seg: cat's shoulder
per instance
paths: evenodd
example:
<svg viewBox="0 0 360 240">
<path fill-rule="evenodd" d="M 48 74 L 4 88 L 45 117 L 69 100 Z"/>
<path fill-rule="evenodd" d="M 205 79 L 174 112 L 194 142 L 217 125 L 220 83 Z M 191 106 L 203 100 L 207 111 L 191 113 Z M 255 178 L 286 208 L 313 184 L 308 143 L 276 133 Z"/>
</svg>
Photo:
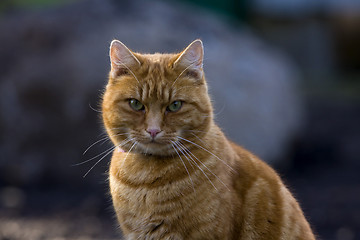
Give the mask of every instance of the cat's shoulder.
<svg viewBox="0 0 360 240">
<path fill-rule="evenodd" d="M 236 169 L 236 171 L 246 175 L 256 177 L 261 176 L 266 179 L 272 179 L 277 180 L 279 179 L 278 175 L 273 168 L 254 154 L 247 150 L 243 147 L 231 141 L 229 141 L 231 146 L 234 151 L 236 155 L 236 158 L 233 164 Z"/>
</svg>

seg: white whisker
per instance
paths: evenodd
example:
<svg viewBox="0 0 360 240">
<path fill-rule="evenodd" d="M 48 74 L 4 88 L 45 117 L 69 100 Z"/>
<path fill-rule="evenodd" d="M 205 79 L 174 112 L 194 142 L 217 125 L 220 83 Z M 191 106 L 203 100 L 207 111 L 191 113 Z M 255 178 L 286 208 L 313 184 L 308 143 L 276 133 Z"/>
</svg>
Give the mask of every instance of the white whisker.
<svg viewBox="0 0 360 240">
<path fill-rule="evenodd" d="M 178 149 L 184 157 L 185 156 L 190 164 L 190 165 L 193 169 L 194 171 L 195 169 L 195 168 L 191 161 L 190 160 L 186 155 L 186 154 L 178 143 L 180 142 L 174 141 L 173 144 L 177 147 L 177 151 Z"/>
<path fill-rule="evenodd" d="M 206 169 L 220 181 L 226 188 L 230 191 L 229 187 L 213 172 L 199 159 L 187 148 L 186 147 L 185 145 L 180 142 L 177 143 L 181 144 L 184 147 L 189 154 L 190 154 L 203 165 Z"/>
<path fill-rule="evenodd" d="M 89 149 L 98 143 L 104 141 L 108 140 L 110 138 L 107 136 L 103 138 L 99 140 L 98 140 L 89 146 L 83 153 L 83 155 L 85 155 Z"/>
<path fill-rule="evenodd" d="M 89 146 L 83 153 L 83 155 L 85 155 L 91 147 L 92 147 L 98 143 L 103 141 L 104 142 L 111 139 L 108 137 L 111 136 L 109 137 L 116 136 L 124 135 L 127 133 L 119 133 L 121 134 L 117 134 L 106 136 L 104 137 L 99 140 L 98 140 Z"/>
<path fill-rule="evenodd" d="M 186 173 L 187 171 L 189 177 L 192 184 L 192 186 L 195 193 L 195 189 L 193 181 L 187 168 L 184 162 L 179 153 L 174 145 L 175 142 L 173 141 L 171 141 L 171 144 L 173 148 L 179 157 L 186 170 Z"/>
<path fill-rule="evenodd" d="M 76 166 L 81 165 L 85 163 L 89 162 L 104 154 L 109 153 L 107 152 L 112 151 L 118 146 L 113 146 L 111 147 L 99 154 L 89 159 L 79 163 L 71 165 L 74 166 Z M 126 141 L 130 138 L 128 138 L 123 141 L 122 142 L 120 145 L 125 142 L 126 144 L 125 140 Z"/>
<path fill-rule="evenodd" d="M 84 179 L 88 174 L 89 172 L 101 161 L 107 156 L 111 153 L 113 152 L 111 151 L 110 151 L 107 153 L 98 160 L 85 174 L 83 177 Z"/>
<path fill-rule="evenodd" d="M 101 161 L 107 156 L 111 153 L 112 153 L 115 148 L 125 145 L 126 143 L 133 140 L 135 138 L 130 138 L 132 139 L 122 141 L 120 144 L 116 145 L 109 151 L 103 156 L 88 170 L 83 177 L 85 178 L 92 169 Z"/>
<path fill-rule="evenodd" d="M 197 164 L 193 158 L 189 153 L 189 152 L 192 153 L 185 147 L 184 146 L 184 145 L 179 142 L 177 142 L 178 146 L 184 150 L 184 151 L 191 160 L 195 163 L 198 168 L 204 175 L 209 181 L 216 191 L 218 191 L 218 190 L 211 180 L 201 167 Z M 197 160 L 210 171 L 202 162 L 195 157 Z"/>
<path fill-rule="evenodd" d="M 104 154 L 108 154 L 106 153 L 113 151 L 116 147 L 117 146 L 113 146 L 111 147 L 99 154 L 89 159 L 82 162 L 71 165 L 72 166 L 78 166 L 84 164 L 93 160 L 99 157 Z"/>
<path fill-rule="evenodd" d="M 209 145 L 204 141 L 196 135 L 194 133 L 190 133 L 195 137 L 202 143 L 207 147 L 209 147 Z"/>
<path fill-rule="evenodd" d="M 121 168 L 122 169 L 126 159 L 131 151 L 132 151 L 133 147 L 137 145 L 138 143 L 136 140 L 132 145 L 129 150 L 126 154 L 125 158 L 124 158 L 122 163 Z"/>
<path fill-rule="evenodd" d="M 174 81 L 171 87 L 173 87 L 176 82 L 180 77 L 183 73 L 196 63 L 197 62 L 194 62 L 191 64 L 182 71 Z"/>
<path fill-rule="evenodd" d="M 96 112 L 101 113 L 103 112 L 92 107 L 90 103 L 89 104 L 90 109 Z"/>
<path fill-rule="evenodd" d="M 214 113 L 215 117 L 216 116 L 220 114 L 224 111 L 225 107 L 225 102 L 219 111 Z"/>
<path fill-rule="evenodd" d="M 216 158 L 229 168 L 234 172 L 236 172 L 233 168 L 224 161 L 217 156 L 216 155 L 205 148 L 191 141 L 186 139 L 179 136 L 176 137 L 180 139 L 181 139 L 189 143 L 193 144 L 193 145 L 198 147 L 207 152 Z"/>
<path fill-rule="evenodd" d="M 138 79 L 130 68 L 122 62 L 120 61 L 115 62 L 116 65 L 123 65 L 133 76 L 137 81 L 140 85 L 140 83 Z"/>
</svg>

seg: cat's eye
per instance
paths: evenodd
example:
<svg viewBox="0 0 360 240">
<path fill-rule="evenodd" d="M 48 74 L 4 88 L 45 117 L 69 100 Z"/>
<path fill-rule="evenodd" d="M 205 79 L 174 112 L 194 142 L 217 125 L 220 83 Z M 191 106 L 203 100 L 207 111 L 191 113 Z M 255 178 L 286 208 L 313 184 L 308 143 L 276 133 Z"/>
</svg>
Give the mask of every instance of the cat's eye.
<svg viewBox="0 0 360 240">
<path fill-rule="evenodd" d="M 167 108 L 167 111 L 171 112 L 175 112 L 179 110 L 180 110 L 180 109 L 182 106 L 182 101 L 176 101 L 172 102 Z"/>
<path fill-rule="evenodd" d="M 139 101 L 136 99 L 130 99 L 129 102 L 130 107 L 136 111 L 140 111 L 145 109 L 144 105 Z"/>
</svg>

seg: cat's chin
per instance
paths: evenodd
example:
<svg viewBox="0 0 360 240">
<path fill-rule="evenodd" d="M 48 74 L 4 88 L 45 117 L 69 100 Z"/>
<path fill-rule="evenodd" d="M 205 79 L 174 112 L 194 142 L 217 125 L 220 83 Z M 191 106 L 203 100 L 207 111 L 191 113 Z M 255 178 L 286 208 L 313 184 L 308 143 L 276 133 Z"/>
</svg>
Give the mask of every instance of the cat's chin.
<svg viewBox="0 0 360 240">
<path fill-rule="evenodd" d="M 165 157 L 174 155 L 174 151 L 171 144 L 166 144 L 155 142 L 150 142 L 148 143 L 139 143 L 136 149 L 137 152 L 144 155 L 150 155 L 162 157 Z"/>
</svg>

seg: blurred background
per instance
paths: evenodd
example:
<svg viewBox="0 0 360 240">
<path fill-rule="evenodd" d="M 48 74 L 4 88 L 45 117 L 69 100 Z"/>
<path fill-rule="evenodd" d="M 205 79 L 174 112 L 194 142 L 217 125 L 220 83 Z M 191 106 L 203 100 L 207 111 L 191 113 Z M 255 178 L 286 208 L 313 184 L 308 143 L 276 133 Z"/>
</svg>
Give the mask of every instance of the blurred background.
<svg viewBox="0 0 360 240">
<path fill-rule="evenodd" d="M 205 48 L 204 66 L 215 108 L 216 120 L 230 138 L 254 152 L 277 169 L 302 206 L 319 239 L 334 240 L 360 240 L 360 12 L 360 1 L 312 0 L 187 0 L 151 1 L 137 0 L 0 0 L 0 240 L 75 239 L 119 239 L 121 235 L 117 228 L 108 191 L 107 174 L 110 157 L 105 155 L 112 143 L 101 141 L 104 137 L 100 115 L 100 100 L 110 67 L 108 51 L 111 39 L 119 39 L 136 52 L 179 52 L 195 39 L 202 38 Z M 94 144 L 84 156 L 84 150 Z"/>
</svg>

